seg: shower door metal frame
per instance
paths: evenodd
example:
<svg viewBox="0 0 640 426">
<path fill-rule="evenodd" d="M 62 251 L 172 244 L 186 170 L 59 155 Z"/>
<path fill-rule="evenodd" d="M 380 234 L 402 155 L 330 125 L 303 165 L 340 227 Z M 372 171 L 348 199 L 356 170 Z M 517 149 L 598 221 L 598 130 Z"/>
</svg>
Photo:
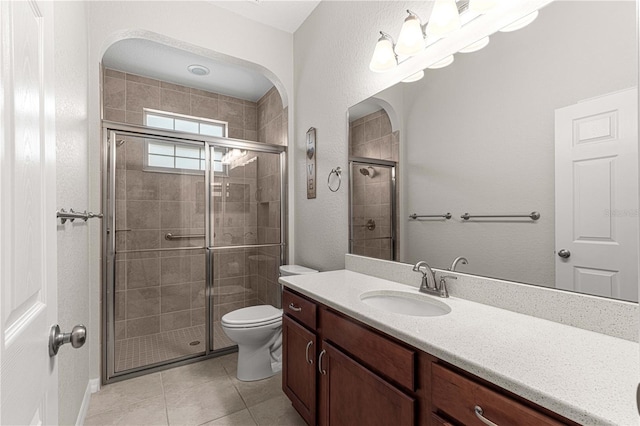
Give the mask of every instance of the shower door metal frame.
<svg viewBox="0 0 640 426">
<path fill-rule="evenodd" d="M 107 384 L 229 353 L 236 351 L 236 346 L 213 351 L 212 313 L 213 307 L 213 251 L 222 249 L 256 247 L 261 245 L 221 247 L 211 247 L 213 233 L 211 224 L 212 201 L 209 186 L 212 182 L 210 162 L 210 154 L 212 146 L 243 149 L 280 155 L 281 201 L 280 228 L 281 232 L 279 244 L 269 244 L 261 246 L 280 246 L 280 265 L 287 262 L 286 240 L 288 236 L 287 163 L 287 147 L 234 139 L 190 134 L 102 120 L 101 172 L 102 210 L 105 214 L 102 224 L 101 241 L 101 292 L 102 296 L 101 333 L 102 384 Z M 201 146 L 205 148 L 205 206 L 205 239 L 204 246 L 160 249 L 153 249 L 147 251 L 205 250 L 206 281 L 205 286 L 205 321 L 206 342 L 204 354 L 187 355 L 158 364 L 138 367 L 119 373 L 115 372 L 115 318 L 114 313 L 115 297 L 115 229 L 116 135 L 144 138 L 156 138 Z"/>
<path fill-rule="evenodd" d="M 361 164 L 365 166 L 376 166 L 389 167 L 391 171 L 391 183 L 390 187 L 391 195 L 391 250 L 392 260 L 396 261 L 396 238 L 397 234 L 396 229 L 397 225 L 397 221 L 396 217 L 397 213 L 396 180 L 396 174 L 397 162 L 388 160 L 377 159 L 362 157 L 349 157 L 349 173 L 353 173 L 353 168 L 354 164 Z M 349 253 L 353 253 L 353 249 L 355 232 L 355 227 L 353 217 L 353 176 L 350 176 L 349 183 L 349 201 L 348 205 L 349 215 Z M 387 239 L 385 237 L 374 239 Z"/>
</svg>

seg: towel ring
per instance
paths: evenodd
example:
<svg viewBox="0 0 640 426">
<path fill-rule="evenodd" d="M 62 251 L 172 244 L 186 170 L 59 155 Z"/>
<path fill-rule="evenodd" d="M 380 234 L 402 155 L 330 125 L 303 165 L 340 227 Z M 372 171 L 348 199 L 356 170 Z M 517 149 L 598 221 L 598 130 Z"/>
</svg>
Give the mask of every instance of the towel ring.
<svg viewBox="0 0 640 426">
<path fill-rule="evenodd" d="M 341 174 L 342 172 L 340 167 L 335 168 L 331 170 L 331 171 L 328 176 L 327 183 L 328 187 L 332 192 L 336 192 L 340 189 L 341 183 Z M 338 184 L 335 190 L 332 188 L 330 183 L 331 177 L 334 173 L 338 178 Z"/>
</svg>

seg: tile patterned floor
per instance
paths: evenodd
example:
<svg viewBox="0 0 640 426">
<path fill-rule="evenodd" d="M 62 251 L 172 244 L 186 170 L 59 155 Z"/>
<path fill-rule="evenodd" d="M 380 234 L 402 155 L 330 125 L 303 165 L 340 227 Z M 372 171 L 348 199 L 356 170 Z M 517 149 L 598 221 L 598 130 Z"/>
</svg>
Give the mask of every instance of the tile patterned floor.
<svg viewBox="0 0 640 426">
<path fill-rule="evenodd" d="M 158 363 L 192 354 L 205 352 L 205 329 L 204 325 L 192 327 L 150 335 L 131 338 L 116 341 L 115 348 L 115 370 L 119 372 L 142 366 Z M 224 333 L 219 322 L 215 322 L 213 330 L 214 334 L 214 350 L 236 345 Z M 198 345 L 190 345 L 190 342 L 200 341 Z"/>
<path fill-rule="evenodd" d="M 264 380 L 253 382 L 242 382 L 236 379 L 237 353 L 232 354 L 104 386 L 100 391 L 92 395 L 85 425 L 172 425 L 283 426 L 302 426 L 306 424 L 293 408 L 281 389 L 281 374 Z"/>
</svg>

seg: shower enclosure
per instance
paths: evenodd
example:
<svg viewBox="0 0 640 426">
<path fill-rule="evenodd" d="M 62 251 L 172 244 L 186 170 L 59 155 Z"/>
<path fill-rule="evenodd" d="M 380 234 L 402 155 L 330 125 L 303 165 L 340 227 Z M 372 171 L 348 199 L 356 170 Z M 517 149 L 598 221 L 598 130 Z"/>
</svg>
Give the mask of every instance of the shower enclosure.
<svg viewBox="0 0 640 426">
<path fill-rule="evenodd" d="M 350 161 L 350 194 L 349 249 L 350 253 L 388 260 L 396 260 L 396 222 L 396 162 L 367 158 L 352 157 Z"/>
<path fill-rule="evenodd" d="M 195 134 L 187 134 L 105 122 L 103 147 L 103 201 L 106 214 L 103 229 L 103 379 L 105 383 L 159 369 L 171 363 L 188 362 L 194 358 L 212 356 L 234 350 L 234 343 L 227 338 L 220 325 L 221 316 L 233 310 L 257 304 L 279 305 L 278 266 L 285 261 L 285 230 L 283 213 L 285 209 L 285 147 Z"/>
</svg>

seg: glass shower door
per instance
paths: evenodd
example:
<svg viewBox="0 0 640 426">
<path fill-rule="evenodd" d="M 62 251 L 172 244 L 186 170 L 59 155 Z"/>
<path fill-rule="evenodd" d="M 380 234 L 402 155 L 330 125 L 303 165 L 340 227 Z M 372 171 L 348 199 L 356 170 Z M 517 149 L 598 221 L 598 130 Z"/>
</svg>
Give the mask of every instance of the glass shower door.
<svg viewBox="0 0 640 426">
<path fill-rule="evenodd" d="M 387 260 L 396 260 L 396 207 L 395 162 L 363 158 L 350 161 L 350 253 Z"/>
<path fill-rule="evenodd" d="M 234 310 L 263 303 L 280 307 L 280 287 L 278 283 L 278 268 L 284 256 L 282 217 L 283 178 L 282 167 L 284 163 L 284 147 L 247 143 L 226 144 L 222 142 L 210 147 L 211 170 L 210 175 L 210 206 L 211 223 L 209 241 L 209 250 L 212 254 L 213 276 L 211 317 L 213 328 L 211 345 L 214 351 L 235 345 L 223 332 L 220 323 L 222 316 Z"/>
<path fill-rule="evenodd" d="M 108 275 L 112 275 L 106 290 L 108 320 L 106 333 L 110 358 L 107 378 L 189 357 L 206 352 L 206 310 L 205 205 L 205 146 L 204 142 L 184 141 L 149 135 L 139 136 L 125 132 L 111 131 L 108 144 L 106 198 L 109 214 L 106 222 Z"/>
</svg>

